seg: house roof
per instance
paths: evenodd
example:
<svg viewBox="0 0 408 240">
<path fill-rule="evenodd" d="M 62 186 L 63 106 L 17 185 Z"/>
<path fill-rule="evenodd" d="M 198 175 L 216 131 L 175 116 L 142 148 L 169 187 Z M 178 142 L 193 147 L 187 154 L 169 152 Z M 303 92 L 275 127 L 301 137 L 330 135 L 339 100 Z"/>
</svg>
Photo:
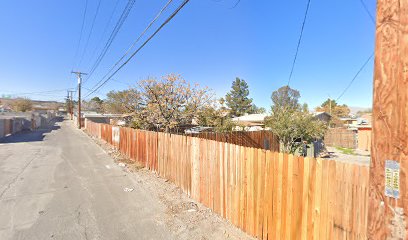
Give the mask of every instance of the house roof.
<svg viewBox="0 0 408 240">
<path fill-rule="evenodd" d="M 355 118 L 346 117 L 342 118 L 338 118 L 342 121 L 357 121 L 357 119 Z"/>
<path fill-rule="evenodd" d="M 326 115 L 330 116 L 330 117 L 332 116 L 328 113 L 324 111 L 319 111 L 311 113 L 314 115 L 312 116 Z"/>
<path fill-rule="evenodd" d="M 241 122 L 252 122 L 263 123 L 265 118 L 265 117 L 269 116 L 266 114 L 248 114 L 243 116 L 232 118 L 232 121 Z"/>
<path fill-rule="evenodd" d="M 123 117 L 123 114 L 107 114 L 91 113 L 85 113 L 82 115 L 86 118 L 108 118 L 117 117 L 115 118 Z"/>
</svg>

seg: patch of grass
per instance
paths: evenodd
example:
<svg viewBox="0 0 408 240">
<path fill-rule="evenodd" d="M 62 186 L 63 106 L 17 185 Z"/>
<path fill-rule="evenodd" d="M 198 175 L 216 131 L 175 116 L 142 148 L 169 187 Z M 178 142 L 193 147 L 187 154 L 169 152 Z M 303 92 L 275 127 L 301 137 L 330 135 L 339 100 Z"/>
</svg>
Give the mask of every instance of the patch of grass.
<svg viewBox="0 0 408 240">
<path fill-rule="evenodd" d="M 341 151 L 341 153 L 349 155 L 357 155 L 354 151 L 353 149 L 340 147 L 336 147 L 337 150 Z"/>
</svg>

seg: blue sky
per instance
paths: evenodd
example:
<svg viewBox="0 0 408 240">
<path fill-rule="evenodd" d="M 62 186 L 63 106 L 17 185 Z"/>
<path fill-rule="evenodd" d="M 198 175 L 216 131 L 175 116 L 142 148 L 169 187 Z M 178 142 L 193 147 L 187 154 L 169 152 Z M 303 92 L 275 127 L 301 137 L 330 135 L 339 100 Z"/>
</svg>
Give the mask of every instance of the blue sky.
<svg viewBox="0 0 408 240">
<path fill-rule="evenodd" d="M 188 81 L 211 87 L 221 98 L 229 89 L 236 76 L 248 81 L 251 96 L 256 104 L 269 109 L 271 92 L 287 83 L 307 0 L 269 1 L 259 1 L 241 0 L 237 7 L 231 9 L 237 0 L 191 0 L 181 12 L 125 67 L 97 95 L 103 98 L 106 91 L 123 89 L 141 79 L 151 76 L 159 77 L 169 73 L 179 73 Z M 0 1 L 0 28 L 2 32 L 0 39 L 0 94 L 36 92 L 74 87 L 77 81 L 70 72 L 74 64 L 80 61 L 74 57 L 80 33 L 85 0 L 38 0 L 34 1 Z M 330 96 L 337 98 L 372 52 L 374 48 L 375 28 L 359 0 L 312 0 L 296 65 L 290 86 L 300 91 L 302 101 L 314 108 Z M 135 5 L 100 66 L 83 87 L 91 88 L 127 49 L 166 2 L 162 0 L 136 0 Z M 109 35 L 102 36 L 116 1 L 119 3 L 108 30 L 109 34 L 127 2 L 127 0 L 102 0 L 87 50 L 83 53 L 85 42 L 91 27 L 91 23 L 99 0 L 90 0 L 79 55 L 84 54 L 82 64 L 74 69 L 87 72 L 107 39 Z M 370 62 L 339 102 L 352 106 L 371 107 L 372 101 L 373 61 Z M 37 95 L 27 95 L 31 98 L 62 100 L 66 92 L 61 91 Z M 375 16 L 375 0 L 363 0 Z M 170 11 L 182 1 L 174 0 Z"/>
</svg>

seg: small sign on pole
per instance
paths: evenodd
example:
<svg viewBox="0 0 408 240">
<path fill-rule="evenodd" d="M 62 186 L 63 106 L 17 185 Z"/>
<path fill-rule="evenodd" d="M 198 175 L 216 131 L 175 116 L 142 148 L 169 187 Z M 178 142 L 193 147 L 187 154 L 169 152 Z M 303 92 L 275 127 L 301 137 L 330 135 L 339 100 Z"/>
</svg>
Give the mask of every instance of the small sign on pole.
<svg viewBox="0 0 408 240">
<path fill-rule="evenodd" d="M 386 160 L 385 165 L 385 196 L 394 198 L 398 199 L 399 198 L 399 194 L 400 174 L 400 165 L 398 162 L 391 160 Z"/>
</svg>

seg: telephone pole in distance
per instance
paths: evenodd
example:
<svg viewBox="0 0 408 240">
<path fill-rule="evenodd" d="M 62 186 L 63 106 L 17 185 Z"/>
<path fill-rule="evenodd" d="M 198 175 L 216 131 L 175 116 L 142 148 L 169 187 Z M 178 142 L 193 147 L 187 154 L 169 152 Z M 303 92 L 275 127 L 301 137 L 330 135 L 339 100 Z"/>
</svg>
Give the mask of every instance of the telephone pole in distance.
<svg viewBox="0 0 408 240">
<path fill-rule="evenodd" d="M 71 73 L 73 73 L 77 75 L 78 83 L 78 127 L 80 130 L 81 126 L 81 89 L 82 75 L 88 75 L 85 73 L 81 72 L 77 71 L 77 72 L 72 71 Z"/>
<path fill-rule="evenodd" d="M 67 95 L 69 105 L 68 106 L 68 111 L 70 115 L 70 120 L 74 119 L 73 118 L 73 94 L 75 91 L 70 90 L 66 91 L 68 92 L 68 97 Z"/>
</svg>

